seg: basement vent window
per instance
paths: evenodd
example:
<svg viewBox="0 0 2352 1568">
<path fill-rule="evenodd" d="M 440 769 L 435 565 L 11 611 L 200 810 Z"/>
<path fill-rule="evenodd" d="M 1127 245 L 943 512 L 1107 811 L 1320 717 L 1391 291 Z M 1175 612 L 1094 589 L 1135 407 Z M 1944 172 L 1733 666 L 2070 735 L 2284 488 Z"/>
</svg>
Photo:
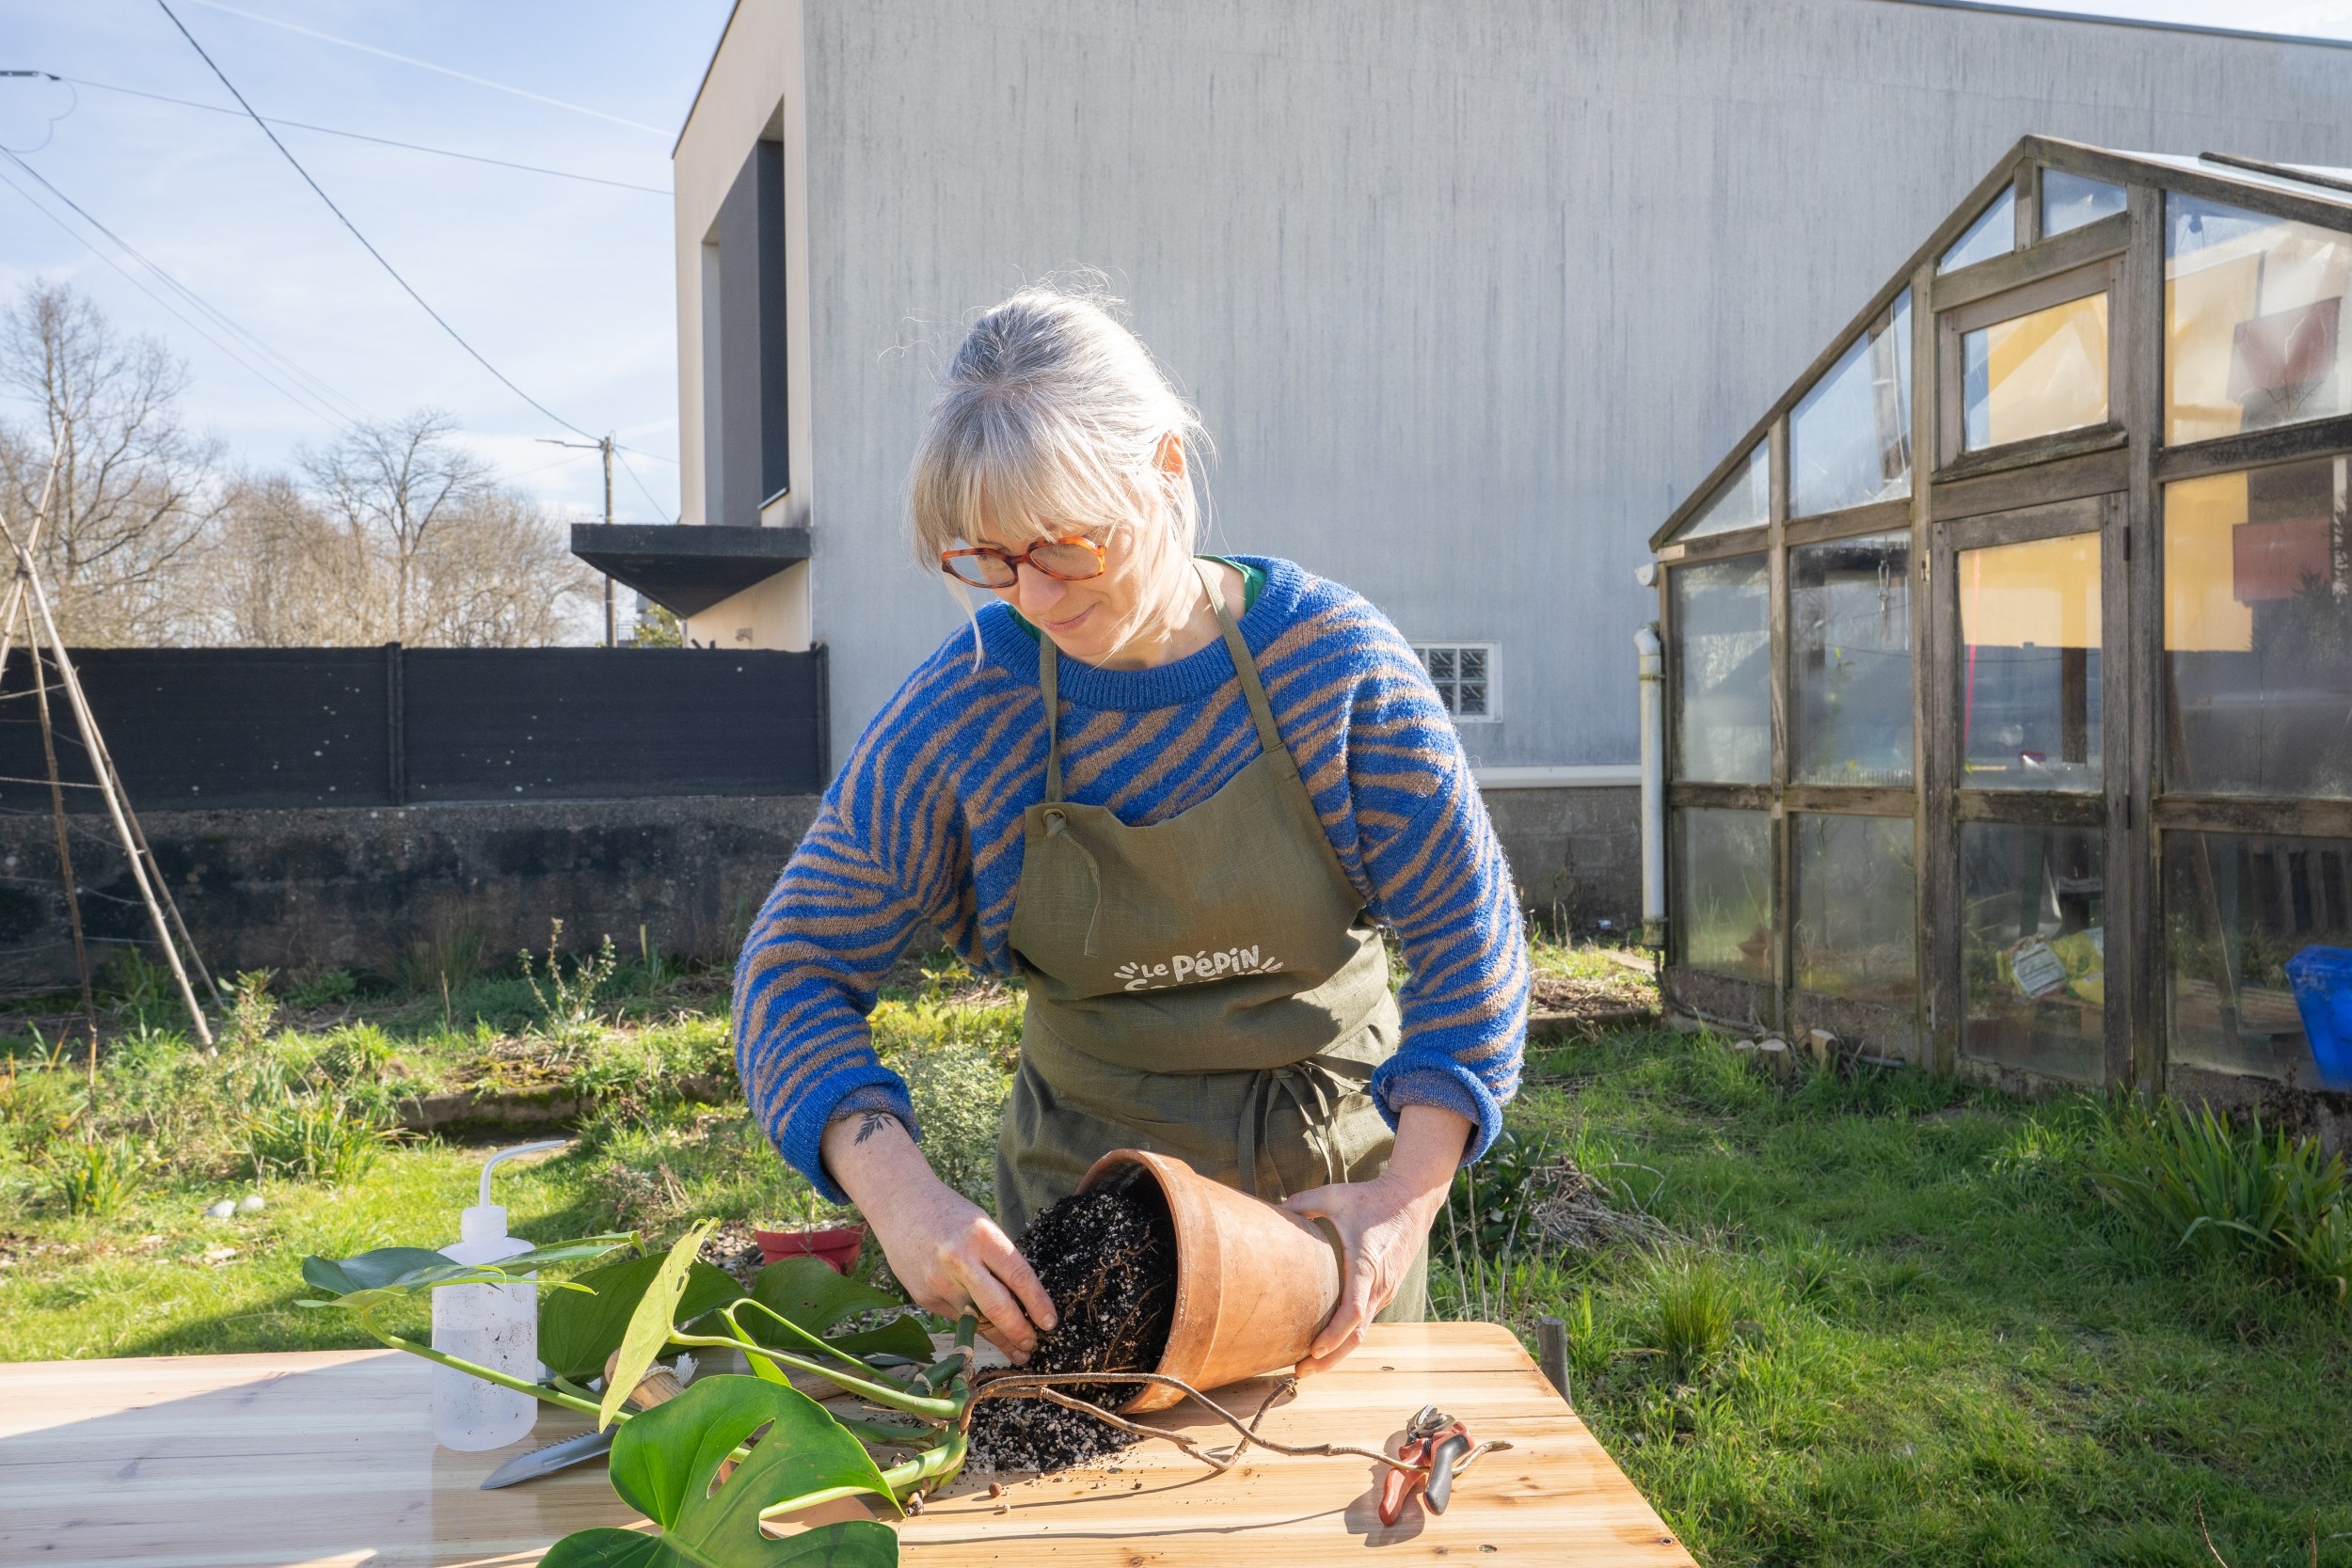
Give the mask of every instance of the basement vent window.
<svg viewBox="0 0 2352 1568">
<path fill-rule="evenodd" d="M 1458 721 L 1481 721 L 1494 718 L 1492 674 L 1494 645 L 1490 643 L 1414 643 L 1413 648 L 1426 669 L 1448 713 Z"/>
</svg>

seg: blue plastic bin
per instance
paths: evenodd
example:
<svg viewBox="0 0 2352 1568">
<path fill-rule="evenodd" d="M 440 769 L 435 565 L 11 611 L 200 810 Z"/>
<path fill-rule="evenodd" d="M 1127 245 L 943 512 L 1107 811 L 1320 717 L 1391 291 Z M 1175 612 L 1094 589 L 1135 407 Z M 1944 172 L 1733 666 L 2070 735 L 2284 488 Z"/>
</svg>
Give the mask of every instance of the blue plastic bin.
<svg viewBox="0 0 2352 1568">
<path fill-rule="evenodd" d="M 2313 945 L 2296 954 L 2284 965 L 2320 1077 L 2319 1088 L 2352 1089 L 2352 950 Z"/>
</svg>

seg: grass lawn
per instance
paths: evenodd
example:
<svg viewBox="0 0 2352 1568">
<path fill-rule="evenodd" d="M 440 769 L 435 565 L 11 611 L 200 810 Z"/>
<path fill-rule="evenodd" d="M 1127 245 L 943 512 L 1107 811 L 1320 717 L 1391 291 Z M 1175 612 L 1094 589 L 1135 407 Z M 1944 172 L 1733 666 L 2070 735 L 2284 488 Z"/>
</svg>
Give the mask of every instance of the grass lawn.
<svg viewBox="0 0 2352 1568">
<path fill-rule="evenodd" d="M 2080 1104 L 2025 1105 L 1907 1070 L 1770 1082 L 1714 1038 L 1645 1030 L 1534 1053 L 1509 1123 L 1523 1144 L 1568 1152 L 1625 1237 L 1586 1251 L 1545 1241 L 1501 1165 L 1489 1164 L 1475 1207 L 1462 1191 L 1459 1265 L 1442 1251 L 1434 1280 L 1440 1315 L 1501 1317 L 1527 1335 L 1547 1312 L 1571 1323 L 1574 1402 L 1619 1462 L 1706 1563 L 2210 1563 L 2197 1508 L 2230 1564 L 2352 1563 L 2352 1311 L 2317 1291 L 2184 1261 L 2106 1211 L 2085 1175 L 2093 1113 Z M 450 1241 L 483 1152 L 542 1130 L 454 1132 L 376 1147 L 299 1135 L 324 1104 L 367 1120 L 424 1088 L 567 1086 L 597 1100 L 567 1149 L 498 1178 L 516 1229 L 542 1241 L 619 1226 L 673 1234 L 691 1218 L 818 1218 L 822 1209 L 735 1110 L 672 1098 L 663 1085 L 727 1070 L 722 979 L 644 963 L 620 969 L 578 1017 L 510 977 L 372 997 L 331 976 L 309 978 L 278 1020 L 253 1015 L 215 1058 L 189 1050 L 153 997 L 126 996 L 92 1112 L 78 1069 L 49 1066 L 30 1035 L 0 1042 L 15 1065 L 0 1083 L 0 1359 L 175 1354 L 355 1345 L 347 1321 L 294 1307 L 300 1256 Z M 1019 1024 L 1016 1001 L 998 990 L 906 970 L 877 1016 L 878 1038 L 914 1080 L 939 1153 L 961 1185 L 984 1183 L 993 1103 Z M 103 1216 L 63 1212 L 54 1162 L 93 1132 L 103 1148 L 137 1138 L 145 1181 Z M 1538 971 L 1623 995 L 1641 984 L 1596 953 L 1539 947 Z M 1468 1245 L 1478 1213 L 1518 1213 L 1502 1244 Z M 206 1204 L 255 1192 L 260 1212 L 211 1221 Z M 253 1180 L 257 1151 L 280 1172 Z"/>
</svg>

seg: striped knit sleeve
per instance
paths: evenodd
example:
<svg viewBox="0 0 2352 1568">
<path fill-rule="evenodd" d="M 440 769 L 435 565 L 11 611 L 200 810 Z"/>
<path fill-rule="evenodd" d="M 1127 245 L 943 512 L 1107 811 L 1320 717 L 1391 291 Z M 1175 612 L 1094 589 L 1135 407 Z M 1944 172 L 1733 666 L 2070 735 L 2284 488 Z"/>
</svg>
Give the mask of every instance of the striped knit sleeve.
<svg viewBox="0 0 2352 1568">
<path fill-rule="evenodd" d="M 891 1110 L 920 1136 L 904 1084 L 876 1054 L 867 1023 L 881 983 L 918 923 L 927 919 L 954 936 L 971 932 L 972 884 L 968 834 L 963 831 L 946 736 L 955 726 L 929 722 L 934 710 L 953 711 L 961 685 L 936 657 L 917 672 L 869 725 L 835 780 L 749 932 L 738 967 L 733 1007 L 737 1065 L 752 1112 L 782 1156 L 831 1201 L 848 1201 L 823 1168 L 819 1146 L 824 1129 L 846 1098 Z"/>
<path fill-rule="evenodd" d="M 1406 1103 L 1429 1103 L 1458 1111 L 1477 1126 L 1464 1161 L 1477 1160 L 1501 1132 L 1502 1106 L 1518 1089 L 1523 1049 L 1530 982 L 1521 917 L 1510 873 L 1454 728 L 1416 656 L 1386 618 L 1371 611 L 1355 628 L 1368 668 L 1355 688 L 1347 729 L 1345 764 L 1359 863 L 1372 890 L 1372 911 L 1394 930 L 1409 975 L 1400 993 L 1403 1044 L 1374 1078 L 1373 1094 L 1391 1123 Z"/>
</svg>

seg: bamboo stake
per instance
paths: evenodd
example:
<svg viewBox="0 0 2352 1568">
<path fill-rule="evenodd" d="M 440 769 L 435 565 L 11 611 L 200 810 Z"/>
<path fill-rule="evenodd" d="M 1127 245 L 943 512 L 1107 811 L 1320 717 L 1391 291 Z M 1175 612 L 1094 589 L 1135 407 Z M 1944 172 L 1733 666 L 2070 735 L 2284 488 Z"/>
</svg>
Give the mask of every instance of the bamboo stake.
<svg viewBox="0 0 2352 1568">
<path fill-rule="evenodd" d="M 91 975 L 79 901 L 78 883 L 72 861 L 46 680 L 38 645 L 28 639 L 27 642 L 40 729 L 45 756 L 56 844 L 88 1037 L 88 1071 L 90 1101 L 95 1110 L 97 1068 L 100 1047 Z"/>
<path fill-rule="evenodd" d="M 32 631 L 47 643 L 57 663 L 68 702 L 91 757 L 103 798 L 197 1036 L 209 1050 L 215 1049 L 214 1036 L 199 1004 L 140 848 L 140 841 L 127 818 L 119 782 L 52 614 L 47 595 L 27 551 L 2 517 L 0 533 L 17 552 L 21 577 L 40 622 Z M 161 899 L 169 900 L 167 885 Z"/>
</svg>

